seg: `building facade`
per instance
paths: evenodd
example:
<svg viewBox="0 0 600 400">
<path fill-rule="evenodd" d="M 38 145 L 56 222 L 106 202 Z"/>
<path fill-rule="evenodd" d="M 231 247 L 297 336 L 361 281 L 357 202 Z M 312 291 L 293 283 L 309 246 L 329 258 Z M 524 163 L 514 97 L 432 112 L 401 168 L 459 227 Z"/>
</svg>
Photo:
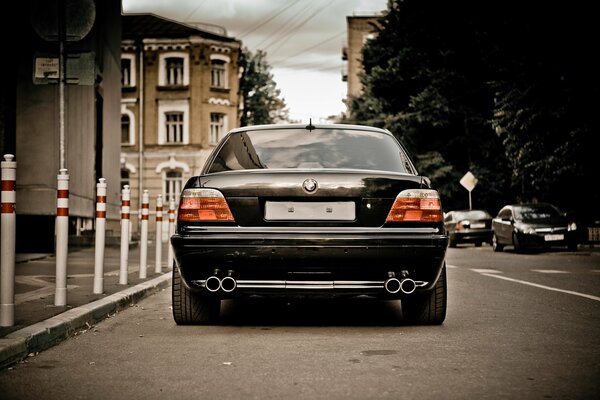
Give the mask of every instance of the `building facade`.
<svg viewBox="0 0 600 400">
<path fill-rule="evenodd" d="M 369 16 L 347 16 L 347 44 L 342 51 L 342 60 L 346 61 L 342 74 L 342 80 L 347 82 L 347 94 L 346 103 L 349 108 L 352 98 L 359 96 L 362 92 L 362 88 L 361 77 L 363 72 L 362 59 L 362 51 L 364 44 L 376 34 L 376 25 L 380 16 L 371 15 Z"/>
<path fill-rule="evenodd" d="M 122 80 L 121 115 L 121 187 L 127 183 L 131 189 L 132 228 L 134 233 L 139 231 L 140 194 L 147 189 L 150 195 L 150 211 L 155 210 L 156 195 L 161 194 L 166 209 L 171 198 L 177 203 L 183 186 L 190 177 L 198 174 L 211 151 L 228 130 L 239 126 L 239 70 L 238 61 L 242 45 L 238 40 L 152 15 L 124 15 L 121 62 Z M 165 241 L 168 224 L 163 224 Z"/>
<path fill-rule="evenodd" d="M 92 234 L 94 228 L 96 185 L 98 178 L 104 177 L 108 182 L 107 203 L 107 219 L 118 226 L 119 216 L 120 145 L 119 134 L 121 84 L 120 80 L 121 2 L 117 0 L 96 1 L 92 0 L 76 0 L 67 2 L 31 0 L 17 2 L 3 2 L 0 6 L 0 28 L 6 41 L 0 77 L 0 138 L 2 154 L 14 154 L 17 165 L 16 180 L 17 252 L 53 252 L 55 240 L 55 221 L 57 210 L 57 176 L 61 168 L 66 168 L 69 176 L 69 238 L 85 236 L 86 232 Z M 59 79 L 60 42 L 62 42 L 66 68 L 64 91 L 60 90 Z M 65 34 L 60 41 L 58 23 L 62 19 Z M 57 18 L 62 11 L 64 18 Z"/>
</svg>

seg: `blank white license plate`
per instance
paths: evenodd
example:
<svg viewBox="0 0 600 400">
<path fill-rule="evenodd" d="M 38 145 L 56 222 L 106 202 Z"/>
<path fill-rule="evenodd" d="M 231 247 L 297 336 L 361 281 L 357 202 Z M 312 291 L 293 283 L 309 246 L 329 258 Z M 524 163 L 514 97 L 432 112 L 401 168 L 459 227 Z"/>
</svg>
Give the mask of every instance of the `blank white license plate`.
<svg viewBox="0 0 600 400">
<path fill-rule="evenodd" d="M 562 234 L 549 234 L 544 236 L 545 241 L 557 241 L 564 240 L 564 235 Z"/>
<path fill-rule="evenodd" d="M 485 228 L 485 224 L 483 223 L 473 223 L 472 225 L 471 223 L 471 228 L 474 229 L 478 229 Z"/>
<path fill-rule="evenodd" d="M 281 202 L 267 201 L 265 205 L 265 220 L 341 220 L 346 221 L 355 219 L 355 206 L 354 202 Z"/>
</svg>

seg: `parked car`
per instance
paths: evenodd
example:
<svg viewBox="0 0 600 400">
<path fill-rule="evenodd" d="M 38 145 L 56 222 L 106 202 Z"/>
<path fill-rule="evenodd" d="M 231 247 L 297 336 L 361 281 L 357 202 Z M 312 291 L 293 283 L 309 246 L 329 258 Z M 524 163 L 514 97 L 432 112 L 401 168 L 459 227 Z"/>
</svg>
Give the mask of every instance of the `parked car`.
<svg viewBox="0 0 600 400">
<path fill-rule="evenodd" d="M 491 243 L 492 237 L 491 223 L 492 217 L 486 210 L 478 209 L 470 210 L 455 210 L 447 212 L 444 219 L 444 223 L 449 236 L 449 247 L 455 247 L 459 244 L 466 243 L 471 243 L 478 247 L 485 243 Z"/>
<path fill-rule="evenodd" d="M 567 218 L 558 208 L 551 204 L 545 203 L 535 203 L 533 204 L 517 204 L 504 206 L 492 221 L 492 242 L 493 250 L 498 252 L 503 250 L 504 246 L 509 245 L 514 246 L 515 251 L 520 251 L 525 249 L 544 248 L 559 246 L 564 246 L 573 251 L 577 250 L 578 236 L 576 223 Z"/>
<path fill-rule="evenodd" d="M 365 295 L 377 298 L 401 300 L 403 320 L 419 324 L 440 324 L 445 320 L 447 295 L 445 257 L 448 241 L 443 224 L 443 213 L 440 198 L 427 177 L 419 175 L 405 149 L 389 131 L 372 127 L 351 125 L 294 125 L 245 126 L 230 131 L 215 148 L 199 175 L 188 180 L 182 192 L 177 215 L 176 234 L 171 237 L 175 258 L 172 289 L 173 316 L 177 324 L 207 324 L 217 321 L 221 299 L 255 296 L 321 298 Z"/>
</svg>

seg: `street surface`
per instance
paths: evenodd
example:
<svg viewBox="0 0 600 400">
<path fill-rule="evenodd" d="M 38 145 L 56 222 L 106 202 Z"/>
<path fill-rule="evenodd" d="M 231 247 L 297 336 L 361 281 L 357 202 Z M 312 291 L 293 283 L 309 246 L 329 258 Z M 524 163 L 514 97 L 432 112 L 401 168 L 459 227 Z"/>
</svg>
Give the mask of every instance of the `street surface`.
<svg viewBox="0 0 600 400">
<path fill-rule="evenodd" d="M 449 307 L 446 322 L 441 326 L 403 326 L 399 321 L 401 314 L 397 303 L 366 300 L 316 302 L 226 301 L 222 308 L 223 322 L 217 326 L 176 326 L 171 315 L 170 288 L 11 368 L 0 371 L 0 399 L 402 399 L 600 399 L 600 253 L 581 250 L 575 253 L 560 251 L 516 255 L 511 249 L 501 253 L 493 253 L 490 246 L 479 248 L 464 246 L 448 250 Z"/>
</svg>

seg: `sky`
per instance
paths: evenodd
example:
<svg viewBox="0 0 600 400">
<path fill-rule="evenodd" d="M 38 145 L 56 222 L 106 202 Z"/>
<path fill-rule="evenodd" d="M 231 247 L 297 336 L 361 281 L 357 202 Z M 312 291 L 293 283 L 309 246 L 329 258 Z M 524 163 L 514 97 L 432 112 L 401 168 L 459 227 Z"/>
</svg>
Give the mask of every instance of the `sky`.
<svg viewBox="0 0 600 400">
<path fill-rule="evenodd" d="M 388 0 L 122 0 L 124 13 L 151 13 L 181 22 L 211 24 L 225 28 L 228 36 L 241 40 L 242 45 L 254 53 L 259 49 L 266 51 L 271 71 L 290 112 L 290 118 L 302 122 L 311 119 L 315 122 L 324 122 L 327 117 L 345 112 L 346 107 L 343 101 L 346 96 L 347 83 L 341 81 L 342 67 L 342 48 L 347 43 L 346 16 L 376 14 L 386 9 Z"/>
</svg>

